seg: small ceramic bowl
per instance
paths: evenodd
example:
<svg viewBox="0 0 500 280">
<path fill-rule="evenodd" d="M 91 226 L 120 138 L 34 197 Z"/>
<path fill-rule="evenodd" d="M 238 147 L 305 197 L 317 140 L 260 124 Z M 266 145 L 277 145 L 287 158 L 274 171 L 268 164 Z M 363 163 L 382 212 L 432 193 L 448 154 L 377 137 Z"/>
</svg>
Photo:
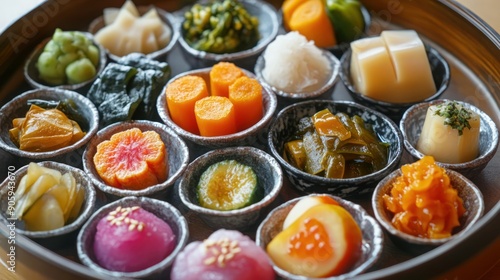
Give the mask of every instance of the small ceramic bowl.
<svg viewBox="0 0 500 280">
<path fill-rule="evenodd" d="M 342 42 L 334 46 L 324 48 L 334 54 L 339 60 L 344 53 L 345 52 L 350 49 L 350 42 Z M 361 33 L 358 39 L 364 37 L 362 36 L 366 36 L 369 32 L 372 20 L 370 13 L 367 8 L 363 5 L 361 3 L 361 13 L 362 13 L 365 24 L 365 25 L 362 35 Z M 283 12 L 281 8 L 278 14 L 279 14 L 279 21 L 281 26 L 285 32 L 289 32 L 290 30 L 284 26 L 283 17 Z"/>
<path fill-rule="evenodd" d="M 185 130 L 175 123 L 171 118 L 168 109 L 165 90 L 171 82 L 181 77 L 189 75 L 194 75 L 202 77 L 207 84 L 207 88 L 210 88 L 210 80 L 209 73 L 212 68 L 204 68 L 188 71 L 180 74 L 172 78 L 167 84 L 160 95 L 157 100 L 157 110 L 160 117 L 165 124 L 172 129 L 183 138 L 198 145 L 210 148 L 222 148 L 230 146 L 242 146 L 247 145 L 256 146 L 263 137 L 265 140 L 264 130 L 268 125 L 272 118 L 277 106 L 277 100 L 276 95 L 264 87 L 262 92 L 263 102 L 263 115 L 260 121 L 249 128 L 230 135 L 207 137 L 192 133 Z M 246 76 L 252 78 L 256 78 L 254 74 L 246 70 L 242 69 Z"/>
<path fill-rule="evenodd" d="M 339 69 L 340 63 L 338 59 L 331 53 L 327 51 L 323 50 L 322 52 L 324 57 L 327 58 L 331 67 L 331 71 L 328 75 L 329 78 L 327 80 L 319 89 L 313 91 L 307 92 L 286 92 L 275 87 L 269 84 L 265 79 L 262 72 L 266 66 L 266 63 L 263 54 L 259 56 L 255 65 L 254 71 L 261 84 L 274 92 L 276 95 L 285 99 L 290 99 L 292 102 L 302 100 L 316 98 L 323 96 L 327 99 L 329 99 L 335 85 L 339 78 Z"/>
<path fill-rule="evenodd" d="M 423 250 L 427 250 L 445 243 L 453 239 L 459 238 L 472 228 L 483 214 L 484 210 L 484 201 L 481 191 L 468 179 L 459 173 L 449 169 L 445 171 L 449 176 L 451 185 L 457 190 L 458 196 L 462 198 L 464 207 L 466 210 L 465 214 L 459 219 L 460 226 L 454 230 L 451 237 L 439 239 L 431 239 L 418 237 L 407 234 L 400 231 L 393 226 L 391 221 L 393 214 L 385 209 L 382 195 L 389 194 L 397 177 L 401 176 L 401 170 L 395 170 L 385 178 L 379 182 L 372 196 L 372 207 L 376 218 L 381 225 L 387 230 L 390 235 L 399 245 L 410 249 L 417 250 L 416 246 Z"/>
<path fill-rule="evenodd" d="M 461 101 L 455 101 L 458 103 L 479 115 L 480 119 L 479 153 L 478 157 L 470 161 L 462 163 L 447 163 L 437 162 L 441 166 L 456 171 L 469 178 L 472 178 L 480 173 L 494 156 L 497 150 L 499 143 L 499 132 L 493 120 L 484 112 L 472 105 Z M 421 159 L 424 155 L 416 148 L 426 116 L 427 110 L 430 106 L 443 103 L 450 100 L 443 99 L 417 104 L 409 108 L 404 114 L 400 122 L 400 129 L 403 135 L 405 150 L 416 160 Z"/>
<path fill-rule="evenodd" d="M 282 186 L 282 172 L 278 163 L 273 157 L 261 150 L 253 147 L 236 147 L 214 150 L 209 152 L 199 157 L 190 163 L 179 183 L 179 195 L 183 204 L 200 217 L 211 227 L 215 229 L 220 228 L 243 230 L 249 227 L 256 222 L 264 208 L 274 201 L 278 195 Z M 260 201 L 240 209 L 225 211 L 212 210 L 199 205 L 196 191 L 198 183 L 202 173 L 211 165 L 224 160 L 231 160 L 231 159 L 239 162 L 252 168 L 257 176 L 258 183 L 258 187 L 264 189 L 264 196 Z"/>
<path fill-rule="evenodd" d="M 376 111 L 350 101 L 311 100 L 300 102 L 289 106 L 280 111 L 277 116 L 270 125 L 268 137 L 268 144 L 271 152 L 281 165 L 287 177 L 295 188 L 306 193 L 327 193 L 342 197 L 358 195 L 371 192 L 379 181 L 396 168 L 398 167 L 403 151 L 403 140 L 402 135 L 397 125 L 386 116 Z M 343 112 L 350 116 L 358 115 L 363 119 L 366 124 L 371 125 L 376 135 L 381 141 L 389 144 L 388 153 L 388 161 L 385 167 L 373 173 L 355 178 L 337 179 L 332 179 L 310 174 L 303 171 L 293 166 L 284 159 L 283 154 L 285 143 L 296 133 L 298 124 L 300 119 L 307 116 L 312 116 L 317 112 L 327 108 L 334 114 L 339 112 Z"/>
<path fill-rule="evenodd" d="M 276 9 L 267 2 L 259 0 L 240 0 L 239 2 L 243 5 L 250 15 L 258 17 L 259 23 L 259 28 L 260 38 L 256 45 L 249 49 L 237 52 L 220 54 L 207 52 L 198 50 L 190 46 L 184 38 L 182 29 L 182 23 L 184 20 L 184 13 L 181 14 L 181 24 L 179 24 L 180 33 L 179 42 L 186 60 L 197 68 L 208 67 L 218 62 L 223 61 L 232 62 L 241 67 L 248 69 L 253 69 L 256 59 L 269 43 L 277 36 L 279 29 L 279 23 Z M 209 2 L 208 1 L 202 0 L 198 2 L 202 4 Z M 182 11 L 184 12 L 188 10 L 187 9 Z"/>
<path fill-rule="evenodd" d="M 62 227 L 57 229 L 46 231 L 30 231 L 25 229 L 23 221 L 16 221 L 16 231 L 21 234 L 42 243 L 47 246 L 52 247 L 62 246 L 61 240 L 68 237 L 82 226 L 92 214 L 94 210 L 96 199 L 96 192 L 91 182 L 86 173 L 79 169 L 65 164 L 49 161 L 38 162 L 39 165 L 60 171 L 63 174 L 70 172 L 76 180 L 77 185 L 83 188 L 84 192 L 84 199 L 77 219 Z M 0 218 L 6 222 L 10 222 L 14 219 L 9 213 L 13 211 L 11 202 L 15 201 L 14 194 L 23 177 L 27 174 L 28 168 L 28 164 L 9 174 L 0 186 L 0 205 L 1 213 Z"/>
<path fill-rule="evenodd" d="M 97 77 L 104 69 L 106 65 L 107 60 L 106 53 L 105 49 L 99 44 L 94 41 L 92 33 L 83 32 L 94 44 L 99 50 L 99 63 L 96 70 L 96 74 L 93 78 L 81 83 L 75 84 L 51 85 L 44 81 L 39 77 L 39 72 L 36 66 L 38 58 L 42 53 L 46 45 L 52 38 L 52 37 L 47 38 L 40 43 L 31 54 L 28 58 L 25 64 L 23 72 L 26 80 L 33 88 L 44 89 L 55 89 L 53 88 L 78 91 L 82 92 L 86 92 L 86 91 Z"/>
<path fill-rule="evenodd" d="M 350 73 L 351 49 L 345 52 L 340 61 L 341 65 L 340 72 L 340 76 L 351 97 L 357 102 L 361 104 L 374 109 L 388 116 L 395 121 L 399 121 L 406 110 L 411 106 L 418 103 L 431 101 L 439 98 L 445 91 L 448 87 L 450 80 L 450 68 L 445 58 L 435 49 L 427 45 L 426 50 L 427 55 L 431 69 L 434 82 L 437 90 L 436 93 L 425 99 L 417 102 L 405 103 L 393 103 L 376 100 L 359 93 L 353 85 Z"/>
<path fill-rule="evenodd" d="M 0 109 L 0 148 L 18 157 L 37 161 L 50 159 L 54 161 L 61 161 L 76 166 L 81 165 L 81 155 L 86 144 L 96 133 L 98 129 L 99 117 L 97 109 L 91 101 L 79 93 L 72 91 L 60 89 L 36 89 L 25 92 L 11 100 Z M 85 122 L 79 124 L 86 135 L 81 139 L 72 145 L 52 151 L 42 152 L 33 152 L 20 150 L 17 145 L 12 142 L 9 135 L 9 131 L 12 127 L 12 120 L 16 118 L 24 117 L 28 111 L 30 107 L 27 102 L 33 99 L 39 99 L 47 101 L 60 101 L 68 99 L 73 101 Z"/>
<path fill-rule="evenodd" d="M 186 219 L 182 215 L 177 209 L 167 202 L 145 197 L 126 197 L 106 205 L 96 211 L 83 226 L 78 235 L 76 244 L 78 256 L 82 263 L 93 270 L 106 276 L 114 278 L 139 279 L 167 279 L 168 271 L 175 258 L 184 247 L 188 241 L 189 235 L 189 231 Z M 118 206 L 127 207 L 138 206 L 155 215 L 167 223 L 171 228 L 177 239 L 177 244 L 171 254 L 160 262 L 148 268 L 134 272 L 123 272 L 111 271 L 102 267 L 96 261 L 93 251 L 94 238 L 97 225 L 101 219 L 107 216 L 109 212 L 115 210 Z"/>
<path fill-rule="evenodd" d="M 302 280 L 307 279 L 333 279 L 331 280 L 349 279 L 364 272 L 377 262 L 382 252 L 384 242 L 382 229 L 375 219 L 370 216 L 360 205 L 351 202 L 338 197 L 324 194 L 312 194 L 308 196 L 329 196 L 335 200 L 350 213 L 359 226 L 362 232 L 362 254 L 358 260 L 348 272 L 337 276 L 322 278 L 309 278 L 291 273 L 273 264 L 273 268 L 278 275 L 284 279 Z M 282 231 L 284 221 L 288 214 L 295 205 L 303 197 L 299 197 L 288 201 L 279 206 L 270 212 L 266 218 L 262 221 L 257 230 L 256 237 L 256 244 L 265 250 L 267 246 L 274 237 Z"/>
<path fill-rule="evenodd" d="M 138 6 L 137 9 L 140 15 L 147 13 L 152 8 L 156 9 L 160 18 L 171 30 L 171 38 L 169 43 L 163 48 L 151 53 L 147 54 L 146 53 L 146 57 L 157 60 L 165 61 L 167 56 L 174 47 L 178 41 L 179 35 L 178 29 L 176 25 L 176 19 L 174 15 L 161 9 L 157 7 L 151 6 Z M 104 16 L 100 16 L 92 21 L 89 26 L 88 31 L 92 34 L 96 34 L 101 28 L 105 27 Z M 114 61 L 118 61 L 121 57 L 117 55 L 111 53 L 105 49 L 106 52 L 110 59 Z M 115 8 L 119 10 L 121 8 Z"/>
<path fill-rule="evenodd" d="M 106 194 L 110 199 L 115 200 L 118 198 L 129 196 L 145 196 L 159 198 L 165 198 L 169 192 L 170 188 L 183 173 L 187 166 L 189 161 L 189 151 L 184 141 L 173 131 L 161 123 L 149 121 L 128 121 L 114 124 L 101 129 L 89 143 L 83 154 L 83 168 L 88 174 L 94 185 Z M 167 162 L 168 170 L 168 177 L 166 181 L 160 183 L 141 190 L 136 190 L 120 189 L 106 184 L 100 177 L 95 168 L 93 158 L 97 151 L 97 145 L 106 140 L 108 140 L 116 133 L 130 129 L 132 128 L 138 128 L 142 131 L 154 131 L 158 133 L 165 144 L 166 151 L 168 156 Z"/>
</svg>

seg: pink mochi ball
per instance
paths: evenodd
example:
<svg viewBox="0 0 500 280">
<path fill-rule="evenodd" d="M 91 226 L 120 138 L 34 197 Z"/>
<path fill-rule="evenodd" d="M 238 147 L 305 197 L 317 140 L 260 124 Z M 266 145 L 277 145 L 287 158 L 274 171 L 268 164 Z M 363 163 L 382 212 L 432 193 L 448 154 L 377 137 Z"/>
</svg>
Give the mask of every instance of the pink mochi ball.
<svg viewBox="0 0 500 280">
<path fill-rule="evenodd" d="M 100 220 L 97 226 L 97 230 L 95 235 L 93 248 L 96 259 L 99 265 L 109 270 L 123 272 L 134 272 L 142 270 L 152 266 L 158 263 L 170 255 L 176 245 L 176 237 L 171 228 L 166 222 L 157 217 L 153 214 L 139 207 L 138 206 L 123 208 L 119 207 Z"/>
</svg>

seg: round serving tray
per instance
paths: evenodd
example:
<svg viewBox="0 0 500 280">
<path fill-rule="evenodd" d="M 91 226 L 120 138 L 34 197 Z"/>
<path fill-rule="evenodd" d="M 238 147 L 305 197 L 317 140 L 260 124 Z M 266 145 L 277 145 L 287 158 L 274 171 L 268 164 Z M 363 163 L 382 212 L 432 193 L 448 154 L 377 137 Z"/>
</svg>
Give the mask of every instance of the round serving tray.
<svg viewBox="0 0 500 280">
<path fill-rule="evenodd" d="M 448 90 L 443 94 L 442 98 L 462 100 L 471 103 L 485 111 L 500 128 L 500 35 L 484 22 L 459 4 L 451 0 L 422 1 L 402 0 L 384 0 L 372 1 L 364 0 L 363 3 L 374 19 L 368 33 L 376 34 L 386 29 L 403 28 L 416 30 L 426 42 L 439 50 L 449 62 L 451 69 L 451 82 Z M 485 201 L 485 214 L 469 233 L 428 252 L 412 252 L 397 247 L 387 236 L 382 256 L 374 267 L 353 279 L 427 279 L 435 277 L 462 263 L 495 242 L 499 236 L 497 227 L 500 223 L 500 190 L 496 181 L 500 167 L 500 152 L 496 153 L 489 165 L 472 180 L 482 190 Z M 124 0 L 94 1 L 90 6 L 86 0 L 47 0 L 22 18 L 15 22 L 0 35 L 0 106 L 18 94 L 31 88 L 23 78 L 22 70 L 25 60 L 36 45 L 44 38 L 51 35 L 56 27 L 68 30 L 86 30 L 93 19 L 101 15 L 104 8 L 111 6 L 120 7 Z M 16 272 L 24 278 L 45 279 L 72 279 L 107 278 L 81 264 L 75 254 L 76 250 L 69 246 L 58 249 L 50 249 L 20 234 L 15 234 Z M 197 217 L 181 207 L 175 193 L 169 199 L 175 205 L 179 206 L 188 220 L 191 240 L 201 240 L 213 232 Z M 167 59 L 172 68 L 172 76 L 193 68 L 185 60 L 178 44 Z M 170 12 L 174 12 L 193 2 L 188 0 L 170 1 L 151 0 L 143 1 L 135 0 L 136 5 L 153 5 Z M 0 149 L 0 181 L 6 177 L 9 166 L 20 168 L 21 162 Z M 8 253 L 12 244 L 8 243 L 11 232 L 3 222 L 0 226 L 0 250 Z M 342 84 L 338 84 L 331 97 L 335 100 L 352 100 Z M 285 183 L 284 190 L 274 206 L 286 200 L 300 195 Z M 349 198 L 353 202 L 360 204 L 372 215 L 369 196 Z M 278 9 L 282 1 L 271 1 Z M 253 229 L 245 233 L 253 237 L 256 233 Z M 403 162 L 410 160 L 407 154 Z M 101 203 L 106 200 L 101 196 Z"/>
</svg>

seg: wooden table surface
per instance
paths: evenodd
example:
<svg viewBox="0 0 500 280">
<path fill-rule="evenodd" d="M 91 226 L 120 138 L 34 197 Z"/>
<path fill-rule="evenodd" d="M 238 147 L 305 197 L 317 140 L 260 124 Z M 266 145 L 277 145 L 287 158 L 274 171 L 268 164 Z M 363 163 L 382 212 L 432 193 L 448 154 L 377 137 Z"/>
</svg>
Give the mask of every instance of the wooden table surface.
<svg viewBox="0 0 500 280">
<path fill-rule="evenodd" d="M 485 250 L 475 255 L 470 256 L 469 260 L 450 270 L 445 272 L 435 279 L 466 280 L 487 280 L 500 279 L 500 237 L 498 237 L 494 243 Z M 30 266 L 30 262 L 17 264 L 16 273 L 8 272 L 6 263 L 7 255 L 4 246 L 0 246 L 0 279 L 9 280 L 15 280 L 28 279 L 32 280 L 45 279 L 54 279 L 55 276 L 59 279 L 69 279 L 70 276 L 63 273 L 55 271 L 50 275 L 42 275 L 37 273 L 38 269 Z M 475 13 L 492 27 L 500 34 L 500 0 L 456 0 Z M 16 1 L 8 0 L 0 0 L 3 7 L 0 10 L 0 33 L 12 22 L 43 0 L 20 0 Z M 2 239 L 2 243 L 6 239 Z"/>
</svg>

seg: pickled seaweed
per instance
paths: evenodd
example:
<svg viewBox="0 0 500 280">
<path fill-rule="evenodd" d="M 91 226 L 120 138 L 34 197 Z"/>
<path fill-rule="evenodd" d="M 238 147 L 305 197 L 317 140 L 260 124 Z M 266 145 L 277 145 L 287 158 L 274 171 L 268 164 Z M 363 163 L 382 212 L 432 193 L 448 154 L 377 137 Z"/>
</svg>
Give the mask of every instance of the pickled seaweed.
<svg viewBox="0 0 500 280">
<path fill-rule="evenodd" d="M 294 166 L 308 173 L 328 178 L 352 178 L 366 175 L 380 170 L 387 164 L 388 156 L 388 144 L 380 142 L 370 126 L 364 122 L 362 118 L 356 115 L 351 117 L 344 113 L 332 114 L 327 108 L 318 112 L 311 117 L 305 117 L 299 120 L 297 127 L 297 131 L 284 146 L 284 159 Z"/>
</svg>

